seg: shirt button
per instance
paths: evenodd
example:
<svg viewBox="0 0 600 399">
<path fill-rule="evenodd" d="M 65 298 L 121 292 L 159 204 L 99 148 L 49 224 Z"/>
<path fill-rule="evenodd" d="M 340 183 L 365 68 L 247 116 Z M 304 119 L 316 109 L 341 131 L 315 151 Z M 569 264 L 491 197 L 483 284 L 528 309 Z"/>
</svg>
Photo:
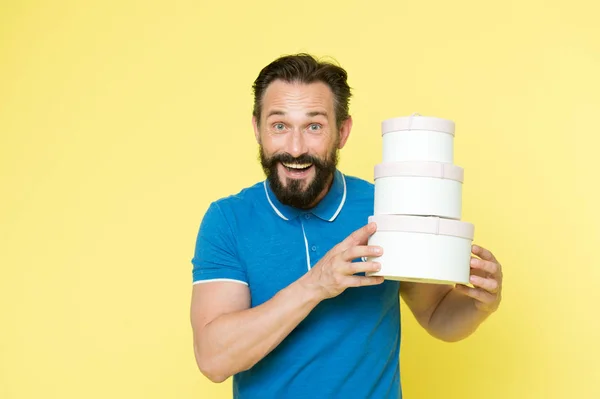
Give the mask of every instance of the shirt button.
<svg viewBox="0 0 600 399">
<path fill-rule="evenodd" d="M 307 213 L 304 215 L 305 219 L 310 219 L 310 214 Z"/>
<path fill-rule="evenodd" d="M 317 247 L 316 249 L 316 246 L 312 246 L 311 249 L 313 252 L 316 251 Z"/>
</svg>

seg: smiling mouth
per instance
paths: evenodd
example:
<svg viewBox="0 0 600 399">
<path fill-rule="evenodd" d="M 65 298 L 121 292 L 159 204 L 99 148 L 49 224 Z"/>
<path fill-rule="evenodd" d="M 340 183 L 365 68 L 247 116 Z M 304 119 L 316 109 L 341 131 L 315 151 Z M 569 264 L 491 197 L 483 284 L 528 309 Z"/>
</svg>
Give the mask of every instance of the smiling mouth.
<svg viewBox="0 0 600 399">
<path fill-rule="evenodd" d="M 306 170 L 310 168 L 313 164 L 311 163 L 304 163 L 300 164 L 296 163 L 288 163 L 282 162 L 282 165 L 288 170 L 292 172 L 301 172 Z"/>
</svg>

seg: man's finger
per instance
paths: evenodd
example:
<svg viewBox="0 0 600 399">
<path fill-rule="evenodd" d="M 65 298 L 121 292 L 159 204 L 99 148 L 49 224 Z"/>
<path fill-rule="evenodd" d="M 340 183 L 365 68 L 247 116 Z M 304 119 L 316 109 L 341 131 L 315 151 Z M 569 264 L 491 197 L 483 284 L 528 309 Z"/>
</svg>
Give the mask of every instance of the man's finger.
<svg viewBox="0 0 600 399">
<path fill-rule="evenodd" d="M 347 272 L 345 273 L 352 275 L 357 273 L 366 272 L 364 273 L 371 272 L 377 272 L 381 270 L 381 264 L 375 261 L 370 261 L 366 262 L 350 262 L 348 265 Z"/>
<path fill-rule="evenodd" d="M 456 289 L 460 291 L 466 295 L 480 302 L 487 304 L 491 304 L 495 299 L 494 295 L 482 289 L 478 288 L 474 288 L 461 284 L 457 284 Z"/>
<path fill-rule="evenodd" d="M 484 290 L 493 294 L 497 293 L 499 288 L 499 282 L 492 278 L 482 278 L 482 277 L 474 275 L 470 277 L 470 281 L 473 286 L 477 288 L 480 288 Z"/>
<path fill-rule="evenodd" d="M 470 270 L 470 274 L 486 278 L 489 276 L 489 273 L 483 270 L 476 268 L 471 267 Z"/>
<path fill-rule="evenodd" d="M 368 238 L 376 231 L 376 224 L 373 222 L 371 222 L 358 229 L 353 232 L 341 242 L 334 247 L 334 253 L 339 253 L 353 246 L 366 244 L 368 242 Z"/>
<path fill-rule="evenodd" d="M 472 245 L 472 252 L 481 258 L 485 260 L 496 262 L 498 262 L 497 261 L 493 254 L 487 249 L 477 245 Z"/>
<path fill-rule="evenodd" d="M 383 248 L 379 246 L 370 245 L 360 245 L 356 246 L 352 246 L 342 251 L 340 255 L 343 261 L 351 261 L 358 258 L 367 257 L 377 257 L 383 255 Z"/>
<path fill-rule="evenodd" d="M 495 262 L 479 259 L 472 257 L 470 261 L 470 264 L 471 268 L 481 270 L 485 272 L 490 274 L 495 275 L 498 273 L 499 269 L 498 264 L 495 263 Z"/>
<path fill-rule="evenodd" d="M 383 283 L 385 281 L 383 276 L 348 276 L 345 286 L 350 287 L 358 287 L 376 285 Z"/>
</svg>

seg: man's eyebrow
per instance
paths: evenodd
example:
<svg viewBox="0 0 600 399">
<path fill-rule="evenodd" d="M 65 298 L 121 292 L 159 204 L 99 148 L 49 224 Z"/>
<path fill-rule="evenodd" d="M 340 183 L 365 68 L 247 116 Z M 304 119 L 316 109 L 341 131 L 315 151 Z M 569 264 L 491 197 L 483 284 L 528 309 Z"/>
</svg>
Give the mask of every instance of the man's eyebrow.
<svg viewBox="0 0 600 399">
<path fill-rule="evenodd" d="M 309 112 L 305 115 L 312 117 L 316 116 L 321 115 L 325 117 L 328 117 L 327 112 L 323 111 L 313 111 Z"/>
<path fill-rule="evenodd" d="M 323 116 L 327 118 L 328 116 L 327 112 L 325 111 L 311 111 L 306 113 L 307 116 L 312 117 L 319 116 L 319 115 Z M 268 118 L 275 115 L 282 116 L 286 114 L 284 111 L 275 109 L 269 112 L 266 117 Z"/>
<path fill-rule="evenodd" d="M 285 115 L 285 112 L 280 110 L 273 110 L 268 113 L 267 118 L 274 115 Z"/>
</svg>

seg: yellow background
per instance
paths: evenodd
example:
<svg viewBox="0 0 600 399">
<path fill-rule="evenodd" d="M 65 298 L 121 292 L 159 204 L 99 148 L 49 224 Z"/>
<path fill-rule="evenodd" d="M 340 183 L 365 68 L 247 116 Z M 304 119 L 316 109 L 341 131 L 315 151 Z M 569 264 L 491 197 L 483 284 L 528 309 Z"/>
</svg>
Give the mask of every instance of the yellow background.
<svg viewBox="0 0 600 399">
<path fill-rule="evenodd" d="M 598 165 L 600 98 L 600 30 L 596 22 L 600 9 L 593 1 L 378 1 L 226 2 L 113 0 L 92 2 L 66 1 L 2 1 L 0 14 L 0 398 L 229 398 L 231 380 L 215 386 L 195 370 L 188 313 L 191 284 L 191 259 L 197 227 L 209 202 L 262 179 L 251 123 L 251 84 L 261 68 L 277 56 L 302 51 L 333 57 L 347 69 L 354 92 L 351 109 L 355 124 L 347 147 L 341 152 L 341 170 L 372 181 L 373 166 L 381 159 L 380 121 L 418 112 L 456 121 L 455 163 L 465 168 L 463 220 L 476 224 L 476 242 L 493 250 L 505 268 L 504 300 L 500 309 L 471 339 L 455 344 L 439 343 L 425 334 L 406 311 L 403 316 L 402 376 L 406 398 L 600 398 L 598 337 L 599 269 Z"/>
</svg>

